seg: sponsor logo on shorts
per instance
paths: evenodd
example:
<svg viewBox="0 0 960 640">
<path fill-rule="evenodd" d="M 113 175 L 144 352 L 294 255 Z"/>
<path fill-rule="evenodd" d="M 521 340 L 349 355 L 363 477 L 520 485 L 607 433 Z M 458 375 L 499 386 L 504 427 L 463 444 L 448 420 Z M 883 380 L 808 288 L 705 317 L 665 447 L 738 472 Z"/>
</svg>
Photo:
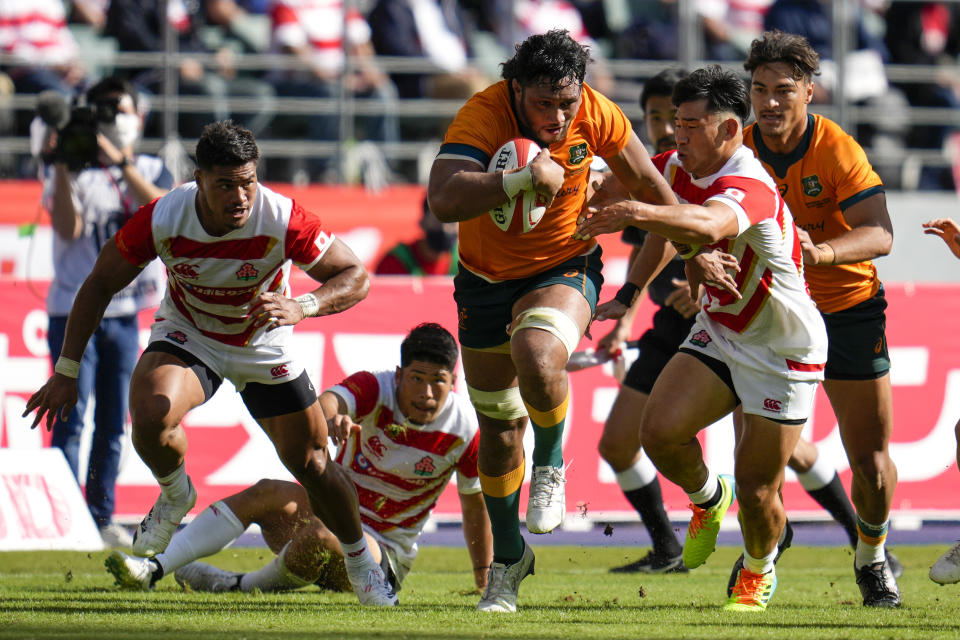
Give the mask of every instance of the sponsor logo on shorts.
<svg viewBox="0 0 960 640">
<path fill-rule="evenodd" d="M 436 468 L 434 462 L 429 456 L 424 456 L 415 466 L 415 471 L 416 475 L 427 476 L 435 474 Z"/>
<path fill-rule="evenodd" d="M 286 365 L 279 365 L 271 368 L 270 373 L 273 378 L 278 378 L 285 377 L 289 375 L 289 371 Z"/>
<path fill-rule="evenodd" d="M 779 413 L 782 411 L 782 401 L 771 398 L 765 398 L 763 402 L 763 406 L 764 410 Z"/>
<path fill-rule="evenodd" d="M 564 273 L 563 276 L 567 278 L 574 278 L 578 276 L 580 272 L 577 270 L 573 270 Z"/>
<path fill-rule="evenodd" d="M 258 270 L 250 262 L 245 262 L 236 273 L 237 279 L 247 281 L 257 278 L 259 274 Z"/>
<path fill-rule="evenodd" d="M 569 148 L 569 158 L 570 164 L 577 165 L 582 163 L 587 158 L 587 144 L 584 142 Z"/>
<path fill-rule="evenodd" d="M 468 316 L 468 314 L 465 308 L 461 307 L 458 311 L 458 325 L 459 329 L 464 330 L 466 329 L 466 323 Z"/>
<path fill-rule="evenodd" d="M 378 457 L 382 457 L 386 451 L 386 446 L 382 442 L 378 436 L 374 436 L 369 438 L 366 443 L 367 447 L 372 453 Z"/>
<path fill-rule="evenodd" d="M 181 331 L 174 331 L 167 334 L 166 338 L 179 344 L 182 345 L 186 343 L 188 339 L 187 335 Z"/>
<path fill-rule="evenodd" d="M 705 347 L 712 341 L 709 335 L 705 330 L 701 330 L 692 336 L 689 341 L 690 343 L 700 347 Z"/>
<path fill-rule="evenodd" d="M 200 274 L 196 267 L 199 265 L 193 265 L 186 262 L 182 262 L 173 266 L 172 270 L 178 275 L 185 278 L 198 278 Z"/>
<path fill-rule="evenodd" d="M 801 180 L 804 193 L 808 196 L 815 197 L 821 193 L 823 189 L 821 184 L 817 175 L 810 176 L 804 177 Z"/>
</svg>

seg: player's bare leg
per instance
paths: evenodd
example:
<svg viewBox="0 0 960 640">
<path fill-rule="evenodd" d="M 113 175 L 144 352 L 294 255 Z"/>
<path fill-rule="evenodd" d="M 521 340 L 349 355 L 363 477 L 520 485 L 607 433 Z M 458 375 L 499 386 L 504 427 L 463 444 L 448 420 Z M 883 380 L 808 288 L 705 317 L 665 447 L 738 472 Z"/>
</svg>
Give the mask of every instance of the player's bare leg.
<svg viewBox="0 0 960 640">
<path fill-rule="evenodd" d="M 889 522 L 889 513 L 897 480 L 896 466 L 890 457 L 888 446 L 892 431 L 892 396 L 889 373 L 879 378 L 870 380 L 846 380 L 826 379 L 823 384 L 836 416 L 853 475 L 851 486 L 851 498 L 857 510 L 859 538 L 855 554 L 855 568 L 866 606 L 895 607 L 900 605 L 899 590 L 885 555 L 885 543 Z"/>
<path fill-rule="evenodd" d="M 315 402 L 305 410 L 268 418 L 260 418 L 258 422 L 274 443 L 281 460 L 306 491 L 312 511 L 340 541 L 351 582 L 362 604 L 396 605 L 396 596 L 383 571 L 375 560 L 361 528 L 356 489 L 343 470 L 332 461 L 327 448 L 328 440 L 327 426 L 319 403 Z"/>
<path fill-rule="evenodd" d="M 181 422 L 186 413 L 206 400 L 204 389 L 196 374 L 179 358 L 167 353 L 148 351 L 142 356 L 134 370 L 130 386 L 130 407 L 132 423 L 132 440 L 138 454 L 157 479 L 161 487 L 161 494 L 154 506 L 140 524 L 134 534 L 133 553 L 142 556 L 152 556 L 165 550 L 179 523 L 195 504 L 197 494 L 185 470 L 184 459 L 187 448 L 187 441 Z"/>
<path fill-rule="evenodd" d="M 785 524 L 786 516 L 780 495 L 786 463 L 794 450 L 804 425 L 790 425 L 777 423 L 758 415 L 744 414 L 744 431 L 736 449 L 735 468 L 738 502 L 742 516 L 741 520 L 746 552 L 754 558 L 763 558 L 776 552 L 777 543 Z"/>
<path fill-rule="evenodd" d="M 640 437 L 643 447 L 660 472 L 667 478 L 689 493 L 700 489 L 710 473 L 703 459 L 703 451 L 696 436 L 702 429 L 734 410 L 735 396 L 719 377 L 698 359 L 688 354 L 678 353 L 670 361 L 657 379 L 641 419 Z"/>
<path fill-rule="evenodd" d="M 515 612 L 519 582 L 533 571 L 533 553 L 521 536 L 519 524 L 519 499 L 525 468 L 523 438 L 526 422 L 519 400 L 519 392 L 515 392 L 516 380 L 512 359 L 508 353 L 462 348 L 462 358 L 466 380 L 470 387 L 482 393 L 496 394 L 489 407 L 474 401 L 479 423 L 478 468 L 483 497 L 491 523 L 494 556 L 488 583 L 477 609 L 482 611 Z M 498 419 L 487 413 L 504 416 Z"/>
<path fill-rule="evenodd" d="M 511 355 L 517 375 L 520 394 L 529 415 L 534 435 L 533 466 L 527 515 L 527 528 L 532 533 L 548 533 L 561 524 L 565 514 L 564 484 L 565 478 L 562 449 L 562 440 L 569 400 L 569 382 L 565 367 L 570 353 L 582 336 L 591 318 L 591 307 L 580 291 L 569 286 L 557 284 L 533 290 L 518 300 L 512 310 Z"/>
<path fill-rule="evenodd" d="M 696 437 L 698 432 L 733 410 L 736 401 L 733 392 L 708 366 L 695 357 L 684 353 L 678 353 L 668 363 L 654 385 L 641 421 L 640 434 L 641 442 L 648 455 L 664 476 L 684 489 L 691 501 L 692 517 L 689 524 L 683 551 L 684 564 L 690 569 L 702 565 L 714 550 L 721 522 L 734 497 L 733 478 L 717 477 L 705 464 L 701 447 Z"/>
</svg>

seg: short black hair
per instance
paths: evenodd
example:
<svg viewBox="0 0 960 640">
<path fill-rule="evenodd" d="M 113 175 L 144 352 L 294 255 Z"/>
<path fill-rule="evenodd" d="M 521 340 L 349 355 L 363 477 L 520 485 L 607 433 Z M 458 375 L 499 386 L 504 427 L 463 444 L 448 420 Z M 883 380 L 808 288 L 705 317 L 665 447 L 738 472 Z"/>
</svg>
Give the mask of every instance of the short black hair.
<svg viewBox="0 0 960 640">
<path fill-rule="evenodd" d="M 786 33 L 777 30 L 762 32 L 761 37 L 752 41 L 747 59 L 744 64 L 744 68 L 751 73 L 761 66 L 777 63 L 783 63 L 791 67 L 791 77 L 796 81 L 803 81 L 809 83 L 814 75 L 820 75 L 820 57 L 804 36 Z"/>
<path fill-rule="evenodd" d="M 235 167 L 259 160 L 259 150 L 252 132 L 230 120 L 225 120 L 212 123 L 205 126 L 197 143 L 196 150 L 196 156 L 197 166 L 202 170 L 209 170 L 216 166 L 227 167 Z"/>
<path fill-rule="evenodd" d="M 660 96 L 671 97 L 675 86 L 677 82 L 688 74 L 685 69 L 677 67 L 672 67 L 663 70 L 645 82 L 639 98 L 639 102 L 641 109 L 645 111 L 646 105 L 649 99 L 654 96 Z"/>
<path fill-rule="evenodd" d="M 438 323 L 420 323 L 410 331 L 401 344 L 401 367 L 409 366 L 414 360 L 442 365 L 453 374 L 458 358 L 458 349 L 457 342 L 449 332 Z"/>
<path fill-rule="evenodd" d="M 576 42 L 566 30 L 556 29 L 543 34 L 532 35 L 516 46 L 514 56 L 502 64 L 502 77 L 507 80 L 516 80 L 523 86 L 529 86 L 535 83 L 547 83 L 555 90 L 568 86 L 568 79 L 572 78 L 582 86 L 585 76 L 587 63 L 590 59 L 589 48 Z"/>
<path fill-rule="evenodd" d="M 677 82 L 672 97 L 673 104 L 678 107 L 683 103 L 705 99 L 707 112 L 711 114 L 730 112 L 737 116 L 742 124 L 749 118 L 751 107 L 747 87 L 743 80 L 733 71 L 726 70 L 718 65 L 709 65 L 696 70 Z"/>
<path fill-rule="evenodd" d="M 105 77 L 89 88 L 86 93 L 86 100 L 88 104 L 94 104 L 106 100 L 110 95 L 119 93 L 129 95 L 132 99 L 136 109 L 138 102 L 138 94 L 131 82 L 124 78 L 115 75 Z"/>
</svg>

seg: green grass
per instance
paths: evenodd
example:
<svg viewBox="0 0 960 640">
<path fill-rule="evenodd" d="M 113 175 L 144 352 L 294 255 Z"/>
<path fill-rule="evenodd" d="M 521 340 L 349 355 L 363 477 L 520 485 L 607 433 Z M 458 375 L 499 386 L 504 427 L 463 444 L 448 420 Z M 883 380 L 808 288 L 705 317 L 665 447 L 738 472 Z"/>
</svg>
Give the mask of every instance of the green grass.
<svg viewBox="0 0 960 640">
<path fill-rule="evenodd" d="M 786 640 L 805 638 L 842 638 L 899 639 L 960 637 L 960 586 L 938 587 L 927 578 L 928 567 L 945 550 L 937 546 L 898 546 L 896 550 L 907 571 L 900 582 L 905 606 L 898 610 L 864 609 L 853 577 L 851 552 L 845 548 L 793 547 L 784 556 L 778 568 L 780 584 L 765 614 L 735 614 L 722 611 L 727 575 L 740 549 L 721 547 L 704 566 L 687 575 L 627 576 L 607 573 L 607 568 L 635 558 L 646 550 L 631 548 L 535 546 L 537 575 L 525 579 L 520 591 L 520 612 L 515 615 L 478 614 L 474 609 L 479 595 L 473 588 L 466 551 L 450 548 L 424 548 L 400 595 L 401 606 L 391 610 L 360 608 L 352 594 L 332 594 L 312 588 L 277 594 L 207 594 L 183 592 L 171 578 L 165 578 L 153 593 L 120 592 L 102 566 L 106 553 L 48 552 L 0 553 L 0 638 L 194 638 L 265 639 L 284 638 L 409 639 L 516 638 L 600 639 L 669 638 L 766 638 Z M 270 557 L 265 549 L 227 549 L 211 561 L 234 571 L 258 567 Z"/>
</svg>

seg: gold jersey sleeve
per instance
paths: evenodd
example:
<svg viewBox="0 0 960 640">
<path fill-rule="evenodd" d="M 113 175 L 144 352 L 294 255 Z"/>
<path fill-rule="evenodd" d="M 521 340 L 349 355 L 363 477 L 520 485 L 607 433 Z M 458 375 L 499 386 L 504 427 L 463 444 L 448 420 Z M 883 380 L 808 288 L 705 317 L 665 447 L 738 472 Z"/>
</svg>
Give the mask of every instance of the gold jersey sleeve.
<svg viewBox="0 0 960 640">
<path fill-rule="evenodd" d="M 484 278 L 495 281 L 523 278 L 545 271 L 573 257 L 590 251 L 596 244 L 596 240 L 580 241 L 572 239 L 578 215 L 584 205 L 591 161 L 594 156 L 613 157 L 623 150 L 630 138 L 632 128 L 630 122 L 617 105 L 585 84 L 582 103 L 563 140 L 550 146 L 551 158 L 565 169 L 564 183 L 539 224 L 528 233 L 517 235 L 506 234 L 497 227 L 488 214 L 459 223 L 459 257 L 464 266 Z M 524 137 L 512 105 L 506 81 L 501 81 L 472 97 L 460 110 L 448 130 L 437 158 L 476 161 L 480 170 L 486 171 L 490 159 L 499 147 L 512 138 Z"/>
<path fill-rule="evenodd" d="M 819 115 L 810 115 L 804 138 L 796 150 L 788 154 L 775 154 L 766 147 L 755 124 L 748 126 L 744 133 L 744 141 L 754 152 L 774 179 L 798 226 L 809 234 L 814 243 L 826 242 L 850 229 L 843 215 L 844 209 L 884 190 L 882 182 L 870 164 L 861 146 L 837 124 Z M 805 278 L 813 298 L 821 312 L 836 312 L 853 306 L 874 296 L 880 285 L 875 266 L 869 260 L 860 263 L 828 266 L 804 265 Z"/>
</svg>

